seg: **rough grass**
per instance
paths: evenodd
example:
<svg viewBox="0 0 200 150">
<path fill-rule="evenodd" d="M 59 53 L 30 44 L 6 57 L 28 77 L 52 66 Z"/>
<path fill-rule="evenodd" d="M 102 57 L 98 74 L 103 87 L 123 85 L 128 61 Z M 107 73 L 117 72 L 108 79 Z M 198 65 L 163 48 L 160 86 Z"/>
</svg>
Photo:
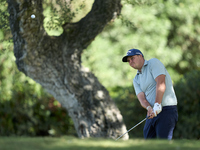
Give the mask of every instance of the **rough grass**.
<svg viewBox="0 0 200 150">
<path fill-rule="evenodd" d="M 37 137 L 33 138 L 29 137 L 0 137 L 0 150 L 200 150 L 200 141 L 198 140 L 174 140 L 170 141 L 166 140 L 153 140 L 135 139 L 131 139 L 127 141 L 120 140 L 116 141 L 111 139 L 79 139 L 75 137 L 65 136 L 61 137 Z"/>
</svg>

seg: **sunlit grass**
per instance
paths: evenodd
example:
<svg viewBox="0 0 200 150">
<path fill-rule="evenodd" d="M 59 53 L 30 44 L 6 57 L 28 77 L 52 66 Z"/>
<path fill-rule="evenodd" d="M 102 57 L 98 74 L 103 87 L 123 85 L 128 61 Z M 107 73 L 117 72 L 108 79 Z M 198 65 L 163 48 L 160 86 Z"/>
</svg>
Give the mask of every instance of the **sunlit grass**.
<svg viewBox="0 0 200 150">
<path fill-rule="evenodd" d="M 0 149 L 3 150 L 103 150 L 101 149 L 110 150 L 134 150 L 132 149 L 139 150 L 200 150 L 200 141 L 196 140 L 174 140 L 170 141 L 166 140 L 153 140 L 135 139 L 131 139 L 127 141 L 120 140 L 116 141 L 111 139 L 81 139 L 74 137 L 66 136 L 54 138 L 48 137 L 37 137 L 33 138 L 27 137 L 0 137 Z"/>
</svg>

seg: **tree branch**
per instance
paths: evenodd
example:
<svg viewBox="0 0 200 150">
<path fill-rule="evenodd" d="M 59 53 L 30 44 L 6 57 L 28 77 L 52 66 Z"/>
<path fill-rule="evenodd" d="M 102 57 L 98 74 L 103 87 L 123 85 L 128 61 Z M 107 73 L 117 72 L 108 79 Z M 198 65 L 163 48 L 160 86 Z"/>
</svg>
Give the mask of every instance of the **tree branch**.
<svg viewBox="0 0 200 150">
<path fill-rule="evenodd" d="M 107 24 L 109 22 L 113 19 L 117 17 L 121 12 L 121 8 L 122 6 L 120 2 L 122 1 L 120 0 L 95 0 L 95 1 L 90 12 L 83 18 L 78 22 L 76 23 L 67 23 L 63 25 L 64 31 L 63 35 L 64 34 L 66 35 L 68 39 L 71 39 L 75 37 L 76 41 L 76 42 L 80 43 L 81 47 L 86 48 L 103 29 Z"/>
</svg>

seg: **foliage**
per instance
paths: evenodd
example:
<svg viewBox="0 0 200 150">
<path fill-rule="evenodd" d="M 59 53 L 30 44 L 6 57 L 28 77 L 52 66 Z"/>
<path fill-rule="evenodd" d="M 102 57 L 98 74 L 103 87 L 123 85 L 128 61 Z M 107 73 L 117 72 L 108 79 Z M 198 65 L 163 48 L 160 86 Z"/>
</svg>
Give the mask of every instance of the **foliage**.
<svg viewBox="0 0 200 150">
<path fill-rule="evenodd" d="M 178 105 L 179 119 L 175 134 L 175 137 L 193 139 L 191 138 L 195 138 L 200 139 L 200 119 L 199 121 L 200 115 L 200 70 L 196 70 L 189 73 L 185 74 L 183 78 L 176 84 L 175 89 L 178 101 Z"/>
<path fill-rule="evenodd" d="M 0 29 L 3 29 L 4 31 L 7 30 L 5 31 L 9 30 L 9 26 L 8 17 L 9 15 L 7 11 L 7 4 L 5 0 L 0 0 L 0 17 L 1 15 L 0 20 Z M 1 41 L 1 37 L 0 39 Z"/>
<path fill-rule="evenodd" d="M 45 17 L 44 22 L 44 26 L 49 35 L 60 35 L 63 31 L 62 26 L 65 22 L 70 23 L 75 22 L 79 20 L 87 14 L 90 9 L 93 0 L 89 0 L 85 1 L 86 0 L 81 0 L 77 1 L 71 0 L 62 1 L 62 0 L 51 1 L 47 0 L 49 1 L 44 1 L 43 4 L 44 11 L 43 13 Z"/>
<path fill-rule="evenodd" d="M 178 150 L 176 149 L 185 150 L 199 150 L 200 144 L 199 140 L 174 140 L 170 141 L 166 140 L 153 140 L 135 139 L 131 139 L 127 141 L 124 141 L 120 140 L 116 141 L 109 139 L 80 139 L 70 136 L 63 136 L 58 138 L 42 137 L 33 138 L 25 137 L 0 137 L 0 141 L 1 149 L 6 150 L 60 150 L 134 150 L 132 149 L 141 150 Z"/>
<path fill-rule="evenodd" d="M 174 69 L 180 73 L 185 73 L 189 71 L 198 69 L 200 67 L 200 63 L 199 59 L 200 55 L 200 49 L 199 45 L 200 41 L 200 35 L 199 37 L 200 30 L 199 26 L 200 20 L 200 16 L 199 14 L 200 4 L 195 0 L 191 2 L 187 1 L 176 1 L 178 2 L 169 1 L 165 6 L 166 17 L 172 22 L 169 35 L 168 36 L 168 42 L 167 44 L 169 48 L 178 47 L 181 49 L 182 55 L 181 59 L 174 65 Z M 170 9 L 175 3 L 175 9 Z M 166 12 L 166 10 L 171 10 L 169 11 Z M 161 15 L 163 14 L 158 14 Z"/>
<path fill-rule="evenodd" d="M 129 86 L 134 76 L 135 72 L 131 70 L 127 64 L 122 63 L 121 59 L 124 56 L 128 49 L 135 48 L 141 49 L 144 54 L 146 60 L 154 57 L 161 60 L 167 68 L 174 82 L 176 82 L 180 79 L 181 75 L 187 72 L 200 67 L 200 50 L 199 46 L 200 42 L 199 26 L 200 18 L 199 12 L 200 8 L 200 4 L 198 0 L 189 1 L 171 0 L 166 1 L 162 0 L 157 1 L 153 0 L 148 1 L 146 0 L 139 1 L 131 0 L 124 0 L 123 5 L 122 14 L 120 18 L 109 24 L 104 30 L 84 52 L 82 57 L 83 65 L 89 68 L 99 79 L 103 85 L 107 87 L 118 86 Z"/>
<path fill-rule="evenodd" d="M 67 134 L 73 130 L 72 122 L 68 116 L 66 110 L 62 108 L 56 100 L 51 97 L 53 96 L 48 95 L 44 92 L 43 92 L 41 88 L 37 89 L 35 85 L 29 81 L 20 82 L 16 81 L 12 87 L 12 96 L 10 100 L 4 100 L 0 99 L 0 117 L 1 115 L 0 124 L 1 128 L 0 129 L 0 135 L 8 136 L 13 135 L 41 136 L 50 135 L 54 136 L 63 135 Z M 35 91 L 39 89 L 41 91 Z"/>
</svg>

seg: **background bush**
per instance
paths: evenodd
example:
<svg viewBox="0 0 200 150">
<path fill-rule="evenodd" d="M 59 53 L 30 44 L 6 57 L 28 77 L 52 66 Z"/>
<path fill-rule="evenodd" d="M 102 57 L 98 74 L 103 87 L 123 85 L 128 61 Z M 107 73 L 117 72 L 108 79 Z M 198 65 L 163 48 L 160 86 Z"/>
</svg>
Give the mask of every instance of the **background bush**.
<svg viewBox="0 0 200 150">
<path fill-rule="evenodd" d="M 174 136 L 177 138 L 186 138 L 190 139 L 195 138 L 200 139 L 200 91 L 200 70 L 192 71 L 184 75 L 184 77 L 175 85 L 175 89 L 178 100 L 178 106 L 179 118 L 175 134 Z"/>
<path fill-rule="evenodd" d="M 0 136 L 9 136 L 13 135 L 18 136 L 45 136 L 49 135 L 56 136 L 69 134 L 73 134 L 75 132 L 73 128 L 73 124 L 67 113 L 53 97 L 47 94 L 41 89 L 41 95 L 36 94 L 35 88 L 35 84 L 30 84 L 28 80 L 24 82 L 19 84 L 18 83 L 14 84 L 12 91 L 12 98 L 9 100 L 0 100 L 0 127 L 1 125 L 0 132 Z"/>
</svg>

